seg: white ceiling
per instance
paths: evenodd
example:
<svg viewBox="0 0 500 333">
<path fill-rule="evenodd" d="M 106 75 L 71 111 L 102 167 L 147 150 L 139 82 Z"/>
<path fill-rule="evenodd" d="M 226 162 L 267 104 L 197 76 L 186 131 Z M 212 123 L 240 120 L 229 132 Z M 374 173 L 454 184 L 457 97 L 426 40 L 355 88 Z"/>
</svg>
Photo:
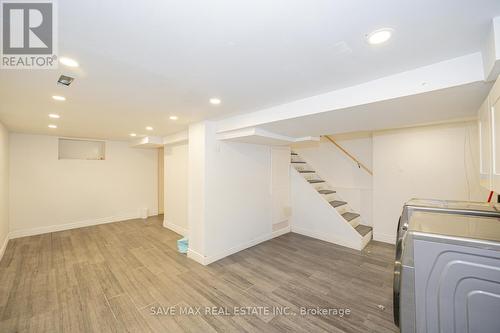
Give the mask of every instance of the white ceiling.
<svg viewBox="0 0 500 333">
<path fill-rule="evenodd" d="M 191 1 L 154 0 L 135 2 L 112 0 L 59 1 L 59 54 L 77 59 L 82 67 L 75 72 L 62 66 L 57 70 L 0 70 L 0 119 L 12 131 L 82 137 L 127 139 L 130 132 L 152 135 L 165 135 L 183 130 L 188 123 L 203 119 L 215 119 L 231 114 L 248 112 L 328 91 L 349 86 L 395 73 L 478 51 L 482 45 L 492 17 L 500 15 L 500 0 L 420 0 L 416 1 L 386 0 L 317 0 Z M 366 44 L 365 34 L 382 27 L 389 27 L 395 30 L 394 36 L 387 45 L 375 47 Z M 76 76 L 76 80 L 70 88 L 55 86 L 56 78 L 62 73 Z M 48 130 L 48 113 L 59 113 L 63 117 L 57 121 L 58 130 Z M 211 106 L 207 100 L 215 95 L 223 100 L 220 106 Z M 63 94 L 69 99 L 63 103 L 51 100 L 50 95 Z M 175 123 L 167 118 L 173 114 L 180 117 Z M 149 124 L 156 129 L 147 133 L 143 128 Z"/>
</svg>

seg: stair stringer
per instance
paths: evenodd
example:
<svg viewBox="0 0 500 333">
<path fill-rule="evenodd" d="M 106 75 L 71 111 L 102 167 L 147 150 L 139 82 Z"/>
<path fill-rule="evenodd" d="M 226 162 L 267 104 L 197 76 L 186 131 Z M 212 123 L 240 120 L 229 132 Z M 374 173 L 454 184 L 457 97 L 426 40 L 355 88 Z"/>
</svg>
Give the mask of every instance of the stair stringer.
<svg viewBox="0 0 500 333">
<path fill-rule="evenodd" d="M 309 184 L 292 166 L 290 175 L 291 181 L 291 196 L 290 198 L 292 211 L 291 222 L 291 231 L 297 233 L 361 251 L 363 247 L 362 237 L 339 213 L 336 209 L 331 206 L 314 187 Z"/>
</svg>

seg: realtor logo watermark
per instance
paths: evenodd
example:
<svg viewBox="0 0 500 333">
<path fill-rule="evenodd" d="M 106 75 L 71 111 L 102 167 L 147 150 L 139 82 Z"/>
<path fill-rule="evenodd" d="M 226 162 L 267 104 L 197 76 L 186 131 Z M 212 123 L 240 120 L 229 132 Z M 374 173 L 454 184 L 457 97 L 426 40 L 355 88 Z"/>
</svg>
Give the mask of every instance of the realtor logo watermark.
<svg viewBox="0 0 500 333">
<path fill-rule="evenodd" d="M 5 69 L 52 69 L 57 68 L 57 28 L 56 5 L 54 1 L 46 0 L 18 1 L 1 0 L 1 7 L 2 27 L 1 59 L 0 68 Z"/>
</svg>

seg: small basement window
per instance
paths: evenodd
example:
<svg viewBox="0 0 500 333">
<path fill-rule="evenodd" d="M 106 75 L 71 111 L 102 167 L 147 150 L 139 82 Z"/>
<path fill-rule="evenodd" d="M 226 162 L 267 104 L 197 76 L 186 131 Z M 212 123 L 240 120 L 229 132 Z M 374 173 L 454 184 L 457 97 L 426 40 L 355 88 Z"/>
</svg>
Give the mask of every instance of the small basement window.
<svg viewBox="0 0 500 333">
<path fill-rule="evenodd" d="M 59 159 L 69 159 L 92 160 L 105 160 L 105 142 L 103 141 L 84 140 L 74 139 L 69 139 L 59 138 L 58 148 L 59 154 Z"/>
</svg>

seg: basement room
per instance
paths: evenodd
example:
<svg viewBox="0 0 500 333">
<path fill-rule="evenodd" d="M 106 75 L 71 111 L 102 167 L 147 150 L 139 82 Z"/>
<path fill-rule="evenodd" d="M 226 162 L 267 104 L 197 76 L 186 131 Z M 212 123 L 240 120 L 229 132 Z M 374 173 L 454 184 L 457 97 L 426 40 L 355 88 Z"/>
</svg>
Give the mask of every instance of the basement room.
<svg viewBox="0 0 500 333">
<path fill-rule="evenodd" d="M 314 0 L 196 1 L 146 0 L 134 3 L 120 1 L 0 0 L 0 333 L 181 332 L 303 332 L 500 333 L 500 0 L 378 0 Z"/>
</svg>

